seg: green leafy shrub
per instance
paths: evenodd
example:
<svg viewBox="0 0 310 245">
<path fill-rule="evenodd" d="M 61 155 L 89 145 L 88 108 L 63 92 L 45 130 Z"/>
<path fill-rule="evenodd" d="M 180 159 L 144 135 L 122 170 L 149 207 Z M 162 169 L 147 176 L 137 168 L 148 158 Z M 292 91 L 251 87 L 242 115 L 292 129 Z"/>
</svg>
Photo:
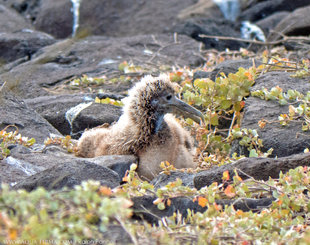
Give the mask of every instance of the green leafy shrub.
<svg viewBox="0 0 310 245">
<path fill-rule="evenodd" d="M 220 162 L 224 159 L 227 163 L 232 141 L 236 139 L 241 139 L 239 144 L 246 146 L 249 151 L 251 156 L 265 156 L 260 150 L 262 146 L 262 142 L 258 137 L 257 132 L 250 129 L 240 129 L 242 114 L 241 112 L 245 104 L 244 98 L 250 95 L 250 89 L 255 82 L 255 78 L 257 74 L 257 70 L 254 66 L 248 69 L 240 68 L 236 74 L 228 74 L 228 76 L 222 73 L 213 81 L 209 79 L 197 79 L 192 83 L 188 81 L 183 88 L 182 94 L 185 101 L 190 104 L 196 106 L 205 112 L 206 125 L 197 129 L 195 133 L 200 144 L 201 155 L 205 162 L 208 156 L 204 152 L 210 154 L 221 155 Z M 189 124 L 193 125 L 192 120 L 186 120 Z"/>
<path fill-rule="evenodd" d="M 308 167 L 300 167 L 291 170 L 285 174 L 281 173 L 279 179 L 270 179 L 266 181 L 258 181 L 252 178 L 243 181 L 238 174 L 238 170 L 235 171 L 236 175 L 231 180 L 227 171 L 223 175 L 224 184 L 215 183 L 199 190 L 193 189 L 182 185 L 182 181 L 179 179 L 155 190 L 153 186 L 137 177 L 135 171 L 136 166 L 133 165 L 126 177 L 126 184 L 113 191 L 106 187 L 100 186 L 98 182 L 91 181 L 83 183 L 72 190 L 52 191 L 48 192 L 41 188 L 29 193 L 22 190 L 12 191 L 5 184 L 0 191 L 0 241 L 37 241 L 51 241 L 58 244 L 64 241 L 72 241 L 73 243 L 90 242 L 97 239 L 105 241 L 101 233 L 108 230 L 110 224 L 121 225 L 137 245 L 151 237 L 152 241 L 162 244 L 180 244 L 184 243 L 205 244 L 296 244 L 300 241 L 305 243 L 309 237 L 310 228 L 308 226 L 310 214 L 310 202 L 308 194 L 310 181 L 310 172 Z M 130 207 L 132 203 L 127 197 L 140 195 L 151 194 L 156 196 L 154 203 L 160 210 L 170 206 L 172 198 L 181 196 L 198 203 L 201 207 L 209 208 L 203 213 L 194 213 L 188 210 L 187 217 L 182 217 L 176 212 L 170 217 L 165 217 L 159 220 L 159 226 L 152 226 L 144 222 L 136 222 L 131 219 L 132 211 Z M 219 199 L 254 198 L 261 198 L 274 196 L 275 200 L 270 207 L 257 212 L 244 212 L 228 206 L 224 207 L 215 203 Z"/>
<path fill-rule="evenodd" d="M 29 193 L 23 190 L 15 191 L 10 191 L 7 185 L 3 185 L 0 194 L 0 241 L 10 240 L 31 241 L 38 242 L 41 240 L 54 241 L 59 244 L 63 241 L 71 241 L 78 243 L 84 240 L 100 239 L 102 237 L 101 233 L 107 230 L 108 223 L 116 222 L 126 220 L 130 217 L 132 212 L 129 207 L 133 204 L 130 201 L 122 197 L 112 198 L 108 197 L 111 193 L 107 187 L 100 187 L 98 182 L 88 181 L 72 190 L 55 191 L 49 192 L 41 188 Z"/>
</svg>

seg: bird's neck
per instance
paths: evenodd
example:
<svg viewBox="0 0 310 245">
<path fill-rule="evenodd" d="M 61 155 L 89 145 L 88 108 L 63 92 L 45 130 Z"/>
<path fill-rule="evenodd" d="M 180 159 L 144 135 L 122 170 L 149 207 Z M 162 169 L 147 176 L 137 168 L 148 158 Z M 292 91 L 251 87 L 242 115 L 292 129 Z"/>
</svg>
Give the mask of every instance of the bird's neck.
<svg viewBox="0 0 310 245">
<path fill-rule="evenodd" d="M 152 140 L 156 137 L 160 137 L 162 131 L 166 124 L 164 120 L 164 114 L 162 114 L 150 111 L 145 111 L 144 113 L 139 115 L 140 114 L 131 115 L 131 118 L 137 130 L 135 134 L 136 135 L 136 139 L 132 142 L 132 149 L 134 149 L 138 151 L 142 150 L 143 148 L 151 144 Z"/>
<path fill-rule="evenodd" d="M 148 139 L 153 136 L 159 133 L 163 127 L 165 123 L 164 120 L 164 114 L 156 112 L 150 112 L 146 111 L 143 115 L 137 116 L 134 120 L 139 129 L 139 134 Z"/>
</svg>

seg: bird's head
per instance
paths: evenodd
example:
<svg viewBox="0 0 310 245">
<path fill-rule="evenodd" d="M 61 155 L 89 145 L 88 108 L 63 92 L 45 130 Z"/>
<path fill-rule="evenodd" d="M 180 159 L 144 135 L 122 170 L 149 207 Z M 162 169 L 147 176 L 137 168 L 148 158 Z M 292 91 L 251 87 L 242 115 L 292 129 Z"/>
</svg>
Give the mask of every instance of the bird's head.
<svg viewBox="0 0 310 245">
<path fill-rule="evenodd" d="M 154 77 L 149 75 L 144 77 L 141 81 L 134 86 L 129 92 L 128 102 L 124 109 L 126 111 L 131 111 L 136 114 L 137 118 L 142 118 L 146 116 L 151 117 L 154 115 L 161 118 L 167 113 L 171 113 L 188 117 L 199 123 L 204 120 L 203 114 L 198 110 L 182 101 L 177 96 L 176 85 L 170 82 L 169 76 L 165 75 L 161 75 L 158 77 Z"/>
</svg>

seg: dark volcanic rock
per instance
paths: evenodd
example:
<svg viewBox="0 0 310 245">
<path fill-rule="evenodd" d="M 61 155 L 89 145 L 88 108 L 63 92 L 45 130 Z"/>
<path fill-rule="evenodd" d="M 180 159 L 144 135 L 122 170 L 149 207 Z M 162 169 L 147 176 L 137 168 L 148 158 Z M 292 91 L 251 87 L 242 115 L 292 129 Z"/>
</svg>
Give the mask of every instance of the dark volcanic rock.
<svg viewBox="0 0 310 245">
<path fill-rule="evenodd" d="M 151 182 L 154 186 L 155 189 L 162 187 L 168 184 L 168 183 L 176 181 L 177 179 L 181 179 L 182 181 L 182 185 L 187 186 L 192 188 L 194 187 L 194 183 L 193 180 L 196 174 L 183 172 L 177 171 L 171 171 L 169 175 L 162 173 L 155 177 Z"/>
<path fill-rule="evenodd" d="M 247 69 L 253 66 L 253 60 L 245 59 L 241 59 L 237 60 L 226 60 L 219 64 L 210 72 L 199 71 L 199 70 L 194 73 L 193 78 L 194 80 L 198 78 L 209 78 L 214 81 L 215 81 L 217 76 L 223 72 L 226 76 L 230 73 L 236 73 L 239 69 L 241 67 Z M 257 66 L 261 64 L 261 62 L 257 61 L 255 61 L 255 65 Z"/>
<path fill-rule="evenodd" d="M 43 143 L 46 138 L 51 134 L 61 135 L 60 133 L 46 121 L 46 120 L 33 110 L 28 107 L 24 102 L 18 99 L 9 93 L 5 91 L 0 91 L 0 128 L 1 130 L 10 125 L 15 125 L 18 129 L 22 136 L 27 137 L 31 137 L 35 138 L 37 143 Z M 11 127 L 7 130 L 15 130 L 15 127 Z"/>
<path fill-rule="evenodd" d="M 32 175 L 54 166 L 58 166 L 67 161 L 71 161 L 74 155 L 70 154 L 64 149 L 61 148 L 61 147 L 50 145 L 46 147 L 43 145 L 36 145 L 30 148 L 26 147 L 17 144 L 10 146 L 10 156 L 4 160 L 0 161 L 0 178 L 3 183 L 13 184 L 22 180 Z"/>
<path fill-rule="evenodd" d="M 165 210 L 159 210 L 153 201 L 157 198 L 153 196 L 147 196 L 135 197 L 131 200 L 134 202 L 133 209 L 133 218 L 145 220 L 150 223 L 156 224 L 161 217 L 172 216 L 175 212 L 181 215 L 180 219 L 187 217 L 189 210 L 195 213 L 198 212 L 204 213 L 207 209 L 207 207 L 201 207 L 198 203 L 197 198 L 195 202 L 195 197 L 180 197 L 170 198 L 170 205 L 165 205 Z M 237 210 L 242 210 L 246 212 L 251 210 L 256 211 L 269 206 L 275 198 L 265 198 L 259 199 L 241 198 L 243 199 L 231 200 L 216 200 L 216 204 L 220 205 L 223 207 L 231 205 Z"/>
<path fill-rule="evenodd" d="M 41 0 L 8 0 L 10 1 L 4 0 L 0 0 L 1 4 L 13 9 L 19 13 L 31 23 L 35 20 L 38 13 L 38 8 L 40 4 Z"/>
<path fill-rule="evenodd" d="M 70 135 L 71 129 L 69 122 L 66 120 L 65 115 L 68 110 L 73 107 L 81 103 L 85 102 L 85 98 L 87 98 L 89 94 L 81 95 L 82 94 L 72 95 L 69 94 L 65 95 L 56 95 L 37 97 L 33 98 L 25 99 L 25 103 L 48 121 L 61 133 L 64 135 Z"/>
<path fill-rule="evenodd" d="M 273 0 L 271 1 L 265 1 L 259 2 L 243 12 L 240 16 L 240 19 L 243 20 L 256 21 L 264 18 L 270 15 L 280 11 L 293 11 L 298 8 L 309 5 L 309 1 L 307 0 L 294 0 L 296 1 L 288 0 Z"/>
<path fill-rule="evenodd" d="M 224 17 L 222 12 L 221 12 L 219 7 L 215 4 L 213 0 L 197 0 L 196 3 L 184 9 L 182 9 L 178 15 L 178 19 L 183 20 L 195 17 L 202 17 L 215 19 Z"/>
<path fill-rule="evenodd" d="M 283 36 L 281 35 L 303 36 L 301 35 L 308 36 L 310 33 L 310 15 L 309 17 L 310 6 L 305 7 L 297 9 L 293 12 L 282 19 L 274 29 L 274 30 L 275 31 L 268 36 L 268 41 L 273 41 L 281 38 Z"/>
<path fill-rule="evenodd" d="M 235 176 L 235 171 L 237 171 L 239 176 L 244 180 L 249 178 L 250 176 L 257 180 L 262 180 L 266 181 L 270 178 L 276 179 L 279 178 L 280 172 L 285 173 L 300 166 L 310 166 L 310 153 L 302 153 L 280 158 L 271 158 L 259 157 L 243 158 L 233 163 L 220 166 L 215 166 L 208 170 L 202 171 L 197 174 L 194 179 L 194 184 L 197 189 L 200 189 L 206 186 L 208 186 L 215 182 L 220 183 L 224 182 L 222 177 L 224 172 L 228 170 L 230 178 L 234 178 L 232 177 Z"/>
<path fill-rule="evenodd" d="M 48 33 L 52 35 L 56 38 L 65 38 L 71 36 L 73 29 L 73 14 L 71 10 L 72 4 L 70 0 L 45 0 L 41 1 L 38 9 L 38 13 L 35 20 L 34 24 L 35 28 L 41 31 Z"/>
<path fill-rule="evenodd" d="M 115 225 L 109 224 L 106 231 L 102 232 L 102 236 L 103 240 L 102 241 L 113 244 L 132 244 L 133 242 L 128 233 L 121 225 Z"/>
<path fill-rule="evenodd" d="M 165 34 L 160 35 L 150 35 L 121 38 L 95 37 L 95 36 L 80 40 L 69 39 L 43 48 L 28 62 L 19 65 L 15 67 L 5 66 L 6 72 L 0 73 L 0 81 L 7 81 L 7 86 L 25 98 L 30 98 L 49 94 L 45 88 L 51 89 L 62 84 L 69 79 L 82 76 L 84 74 L 95 76 L 107 75 L 112 74 L 119 73 L 118 65 L 126 59 L 129 63 L 132 59 L 135 65 L 147 65 L 153 67 L 165 65 L 186 66 L 196 66 L 202 63 L 203 61 L 199 54 L 199 43 L 188 37 L 179 35 L 175 41 L 173 35 Z M 119 83 L 112 86 L 103 84 L 101 87 L 109 92 L 117 93 L 126 91 L 130 86 L 130 84 Z"/>
<path fill-rule="evenodd" d="M 80 132 L 87 128 L 92 128 L 106 123 L 110 124 L 117 121 L 122 112 L 121 108 L 113 105 L 93 103 L 92 102 L 95 96 L 90 94 L 80 94 L 72 95 L 69 94 L 65 95 L 43 96 L 38 98 L 28 99 L 25 100 L 28 106 L 32 108 L 48 121 L 60 132 L 64 135 L 70 135 L 72 131 L 74 133 Z M 73 129 L 66 118 L 66 113 L 72 108 L 72 117 L 75 117 L 73 123 Z M 85 103 L 91 103 L 90 105 L 81 111 L 75 110 L 77 114 L 73 115 L 74 109 L 79 105 Z"/>
<path fill-rule="evenodd" d="M 289 12 L 285 11 L 279 11 L 281 12 L 277 12 L 271 15 L 256 22 L 254 23 L 257 25 L 262 29 L 266 36 L 271 32 L 269 31 L 273 31 L 277 24 L 289 14 Z"/>
<path fill-rule="evenodd" d="M 5 6 L 0 4 L 0 32 L 3 33 L 10 32 L 10 33 L 24 29 L 31 29 L 33 28 L 31 24 L 27 23 L 26 19 L 25 19 L 14 10 L 6 7 Z"/>
<path fill-rule="evenodd" d="M 87 107 L 80 112 L 74 119 L 72 123 L 72 130 L 71 134 L 76 138 L 78 138 L 85 129 L 87 129 L 102 125 L 106 123 L 108 124 L 112 124 L 114 122 L 118 121 L 118 120 L 122 113 L 122 108 L 114 105 L 106 104 L 92 103 Z"/>
<path fill-rule="evenodd" d="M 59 146 L 53 145 L 46 146 L 42 145 L 36 145 L 32 148 L 28 148 L 17 144 L 17 145 L 10 145 L 10 157 L 0 161 L 0 180 L 4 183 L 13 184 L 22 181 L 32 175 L 39 174 L 44 170 L 58 167 L 66 163 L 81 161 L 86 161 L 89 163 L 95 164 L 101 167 L 109 168 L 118 174 L 117 182 L 121 182 L 127 170 L 129 170 L 132 163 L 138 163 L 138 159 L 132 155 L 114 155 L 102 156 L 94 158 L 78 158 L 67 152 L 67 150 L 63 149 Z M 79 178 L 87 179 L 87 175 L 84 176 L 82 171 Z"/>
<path fill-rule="evenodd" d="M 72 159 L 71 161 L 52 167 L 41 172 L 31 176 L 21 181 L 14 186 L 14 189 L 24 189 L 30 192 L 40 186 L 46 188 L 47 190 L 56 189 L 60 189 L 66 187 L 71 188 L 82 183 L 82 181 L 93 180 L 100 181 L 101 185 L 107 186 L 113 188 L 119 185 L 119 175 L 111 169 L 97 165 L 98 164 L 91 163 L 85 160 L 76 160 Z"/>
<path fill-rule="evenodd" d="M 163 210 L 158 209 L 156 205 L 152 202 L 157 198 L 148 194 L 144 196 L 131 198 L 134 203 L 133 208 L 134 215 L 133 218 L 141 218 L 146 221 L 150 223 L 157 223 L 159 217 L 171 216 L 175 213 L 179 212 L 183 217 L 187 217 L 187 211 L 188 209 L 195 212 L 204 212 L 208 208 L 199 206 L 197 202 L 193 202 L 193 197 L 181 197 L 171 198 L 171 206 L 166 205 L 166 208 Z"/>
<path fill-rule="evenodd" d="M 27 29 L 28 30 L 24 30 L 12 33 L 0 33 L 0 63 L 7 63 L 26 56 L 28 60 L 32 58 L 30 57 L 41 48 L 52 44 L 56 42 L 54 38 L 47 34 L 40 32 L 34 31 Z"/>
<path fill-rule="evenodd" d="M 121 181 L 128 169 L 129 170 L 132 163 L 138 163 L 138 159 L 133 155 L 107 155 L 105 156 L 101 156 L 94 158 L 87 158 L 88 161 L 95 163 L 101 166 L 109 168 L 118 173 Z"/>
<path fill-rule="evenodd" d="M 129 0 L 109 1 L 93 0 L 91 1 L 81 1 L 79 21 L 80 25 L 79 29 L 80 35 L 85 35 L 126 36 L 130 36 L 142 34 L 148 34 L 163 33 L 177 21 L 176 17 L 180 11 L 194 3 L 194 0 L 175 0 L 167 1 L 159 0 L 155 1 Z M 72 3 L 68 0 L 43 0 L 45 1 L 24 0 L 11 4 L 17 11 L 26 16 L 34 22 L 35 27 L 52 35 L 58 38 L 63 38 L 71 36 L 73 23 Z"/>
<path fill-rule="evenodd" d="M 218 40 L 214 38 L 210 38 L 200 37 L 200 34 L 215 36 L 223 36 L 228 37 L 226 36 L 238 38 L 240 37 L 240 32 L 239 28 L 234 26 L 234 23 L 228 21 L 223 19 L 211 19 L 195 18 L 197 19 L 192 19 L 181 22 L 175 25 L 172 29 L 172 31 L 177 33 L 186 35 L 191 37 L 198 41 L 204 42 L 204 48 L 209 49 L 224 50 L 228 48 L 234 50 L 238 50 L 242 47 L 246 47 L 246 43 L 232 40 Z"/>
<path fill-rule="evenodd" d="M 281 126 L 278 121 L 278 116 L 281 114 L 288 114 L 288 105 L 281 106 L 277 101 L 268 101 L 253 97 L 249 97 L 246 102 L 242 124 L 242 128 L 252 129 L 256 129 L 261 139 L 263 140 L 263 150 L 265 151 L 270 148 L 274 148 L 272 156 L 282 157 L 303 152 L 305 148 L 310 147 L 310 132 L 302 132 L 302 120 L 290 122 L 288 126 Z M 282 72 L 269 72 L 256 79 L 256 84 L 252 87 L 252 91 L 258 90 L 266 87 L 269 91 L 273 87 L 279 86 L 285 93 L 289 89 L 300 91 L 302 93 L 310 90 L 310 85 L 307 79 L 293 78 L 290 73 Z M 247 154 L 247 151 L 236 142 L 233 145 L 232 152 L 237 152 L 243 154 Z M 265 127 L 262 130 L 258 125 L 258 120 L 264 119 L 272 123 L 267 123 Z"/>
<path fill-rule="evenodd" d="M 176 16 L 180 11 L 194 3 L 196 1 L 190 0 L 185 0 L 181 1 L 177 0 L 169 0 L 171 1 L 160 0 L 154 1 L 130 0 L 108 1 L 94 0 L 92 1 L 82 1 L 81 5 L 80 22 L 80 30 L 87 33 L 111 36 L 130 36 L 142 34 L 149 34 L 162 33 L 167 30 L 176 23 Z"/>
</svg>

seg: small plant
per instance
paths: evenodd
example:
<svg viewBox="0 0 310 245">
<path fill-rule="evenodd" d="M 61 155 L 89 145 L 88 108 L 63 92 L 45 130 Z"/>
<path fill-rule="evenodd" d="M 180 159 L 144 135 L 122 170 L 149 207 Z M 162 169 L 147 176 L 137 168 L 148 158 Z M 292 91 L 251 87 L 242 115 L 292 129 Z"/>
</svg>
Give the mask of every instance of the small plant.
<svg viewBox="0 0 310 245">
<path fill-rule="evenodd" d="M 95 99 L 95 103 L 107 104 L 111 104 L 117 106 L 123 107 L 124 105 L 124 103 L 120 100 L 116 100 L 108 97 L 103 99 L 99 99 L 97 96 Z"/>
<path fill-rule="evenodd" d="M 291 121 L 302 120 L 302 131 L 306 131 L 310 130 L 310 90 L 305 95 L 298 91 L 289 89 L 285 94 L 279 86 L 273 88 L 269 91 L 265 88 L 251 92 L 251 96 L 258 97 L 265 100 L 272 100 L 277 101 L 281 105 L 288 105 L 288 113 L 280 114 L 278 118 L 278 122 L 283 126 L 287 126 Z M 266 124 L 262 124 L 263 127 Z M 263 122 L 266 123 L 267 121 Z"/>
<path fill-rule="evenodd" d="M 21 134 L 19 134 L 17 126 L 13 125 L 9 125 L 0 131 L 0 160 L 1 160 L 9 156 L 10 154 L 9 145 L 14 144 L 20 144 L 24 146 L 29 147 L 33 145 L 36 142 L 34 138 L 30 138 L 30 139 L 26 137 L 22 137 Z M 13 128 L 16 130 L 12 131 L 8 131 L 9 128 Z"/>
<path fill-rule="evenodd" d="M 80 78 L 77 78 L 71 81 L 69 85 L 71 86 L 80 87 L 87 87 L 93 85 L 100 85 L 105 83 L 107 79 L 105 78 L 107 77 L 90 77 L 86 75 L 84 75 Z"/>
<path fill-rule="evenodd" d="M 73 153 L 77 151 L 75 142 L 70 138 L 72 137 L 68 135 L 64 137 L 59 137 L 47 138 L 44 143 L 46 145 L 44 146 L 53 145 L 59 145 L 63 148 L 67 150 L 69 153 Z"/>
<path fill-rule="evenodd" d="M 123 61 L 125 62 L 120 63 L 118 67 L 119 71 L 123 72 L 124 74 L 137 73 L 144 73 L 145 71 L 145 69 L 140 66 L 135 65 L 132 63 L 128 63 L 127 61 Z"/>
<path fill-rule="evenodd" d="M 271 154 L 272 154 L 273 149 L 272 148 L 270 149 L 265 153 L 262 152 L 261 149 L 263 147 L 263 143 L 255 129 L 248 129 L 244 128 L 244 129 L 237 128 L 232 130 L 232 133 L 233 139 L 239 139 L 239 145 L 246 147 L 246 148 L 249 152 L 249 157 L 259 157 L 257 156 L 267 157 Z"/>
</svg>

